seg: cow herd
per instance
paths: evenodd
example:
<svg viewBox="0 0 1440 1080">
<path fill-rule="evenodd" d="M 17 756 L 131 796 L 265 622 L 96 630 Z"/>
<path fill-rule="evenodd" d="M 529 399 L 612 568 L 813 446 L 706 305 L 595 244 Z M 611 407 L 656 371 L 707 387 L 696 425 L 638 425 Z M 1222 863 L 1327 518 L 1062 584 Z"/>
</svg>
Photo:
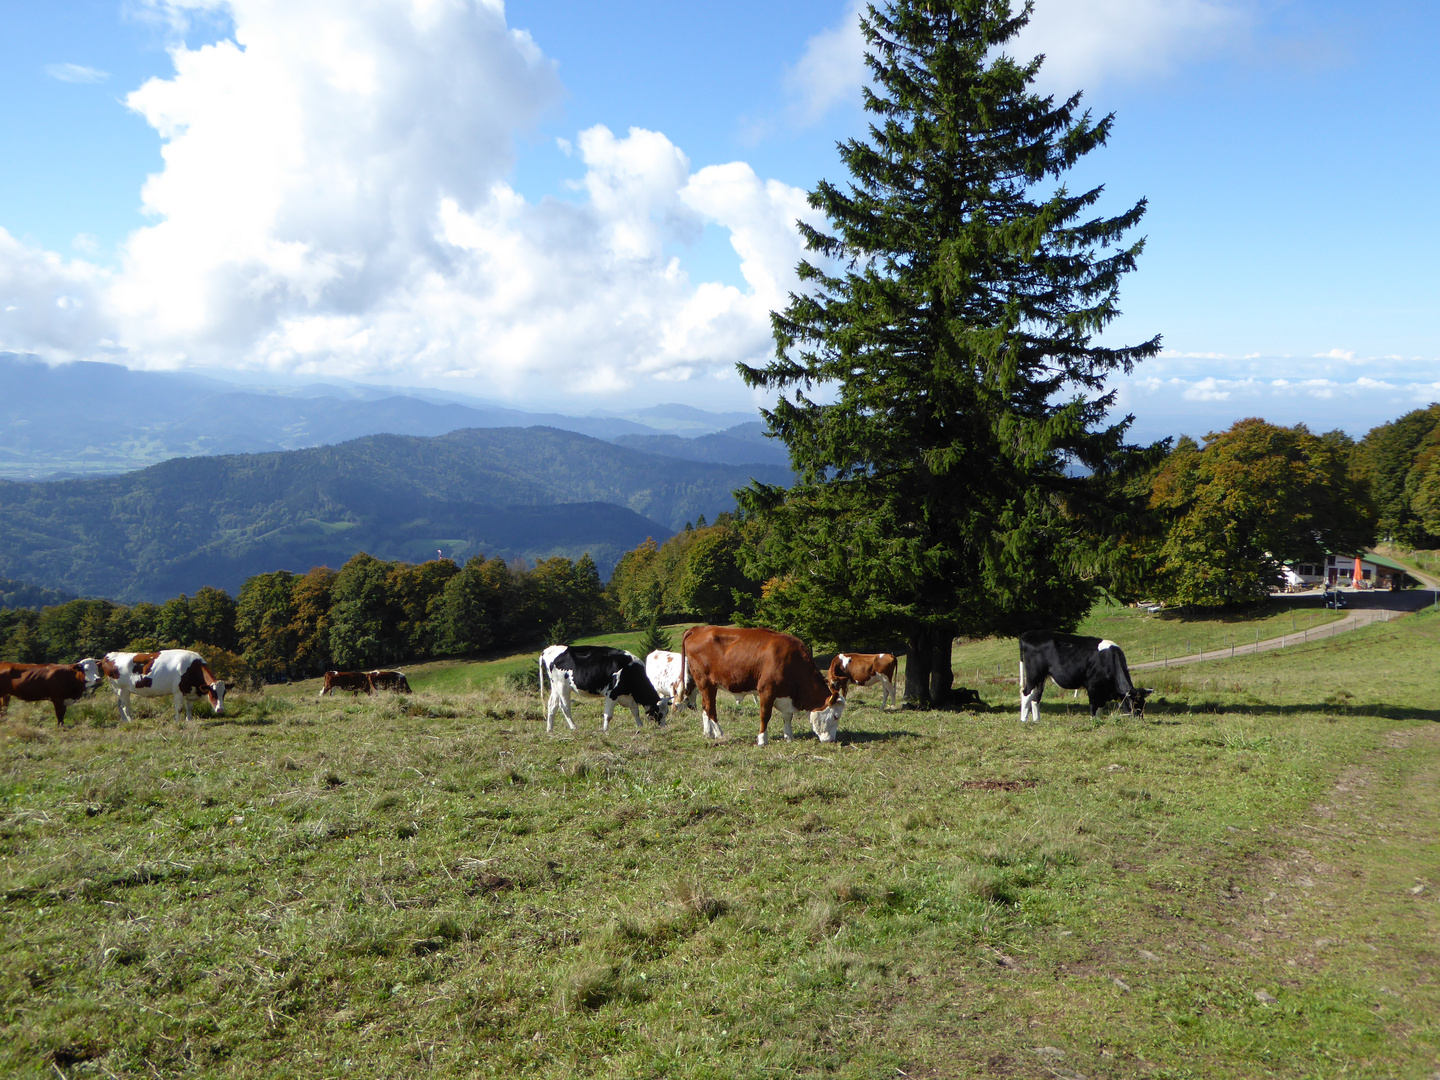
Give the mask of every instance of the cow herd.
<svg viewBox="0 0 1440 1080">
<path fill-rule="evenodd" d="M 205 696 L 216 715 L 223 715 L 226 685 L 217 679 L 204 659 L 193 651 L 176 649 L 142 653 L 112 652 L 99 659 L 86 658 L 73 665 L 35 664 L 0 662 L 0 714 L 6 710 L 10 696 L 26 702 L 52 702 L 58 724 L 62 725 L 67 707 L 79 700 L 85 692 L 107 679 L 116 693 L 121 719 L 130 722 L 129 703 L 131 697 L 173 697 L 176 721 L 192 719 L 194 702 Z"/>
<path fill-rule="evenodd" d="M 838 653 L 822 675 L 808 647 L 796 637 L 767 629 L 703 625 L 690 628 L 682 637 L 680 653 L 655 650 L 643 662 L 631 653 L 607 646 L 551 645 L 538 658 L 541 694 L 550 684 L 545 727 L 551 733 L 557 708 L 574 731 L 571 703 L 575 695 L 603 700 L 603 730 L 607 730 L 617 706 L 629 709 L 639 729 L 642 712 L 662 725 L 670 708 L 699 705 L 702 733 L 709 738 L 724 738 L 718 720 L 717 695 L 721 689 L 738 698 L 754 694 L 760 710 L 757 744 L 766 746 L 771 715 L 778 710 L 787 742 L 793 737 L 792 718 L 797 711 L 808 714 L 812 730 L 822 742 L 835 742 L 849 686 L 881 686 L 881 708 L 896 700 L 897 658 L 891 654 Z M 121 718 L 130 721 L 130 697 L 172 697 L 176 721 L 193 719 L 192 704 L 204 696 L 216 715 L 223 715 L 225 687 L 198 653 L 179 649 L 147 653 L 111 653 L 71 665 L 0 663 L 0 714 L 12 696 L 26 702 L 52 701 L 58 724 L 63 724 L 66 708 L 106 679 L 116 693 Z M 1111 640 L 1031 631 L 1019 637 L 1021 721 L 1039 720 L 1039 703 L 1047 678 L 1066 689 L 1086 689 L 1093 717 L 1108 702 L 1118 701 L 1122 710 L 1140 718 L 1148 691 L 1133 685 L 1122 649 Z M 376 690 L 412 692 L 405 674 L 397 670 L 362 672 L 326 671 L 320 697 L 339 691 L 369 694 Z"/>
</svg>

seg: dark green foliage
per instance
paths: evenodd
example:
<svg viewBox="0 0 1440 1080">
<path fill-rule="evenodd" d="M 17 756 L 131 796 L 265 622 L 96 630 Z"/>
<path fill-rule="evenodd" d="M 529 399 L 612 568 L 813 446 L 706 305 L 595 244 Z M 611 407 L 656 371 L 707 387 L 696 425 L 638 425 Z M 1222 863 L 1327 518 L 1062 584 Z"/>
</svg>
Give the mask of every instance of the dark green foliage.
<svg viewBox="0 0 1440 1080">
<path fill-rule="evenodd" d="M 1079 93 L 1059 103 L 1029 90 L 1041 62 L 1017 63 L 1004 49 L 1028 19 L 1003 0 L 907 0 L 870 6 L 862 21 L 874 89 L 864 98 L 875 119 L 867 140 L 847 140 L 839 149 L 851 184 L 819 183 L 809 200 L 829 221 L 829 232 L 800 225 L 814 259 L 799 266 L 804 288 L 773 320 L 777 356 L 763 368 L 740 367 L 748 384 L 782 393 L 765 420 L 789 450 L 800 480 L 790 493 L 758 483 L 743 494 L 751 570 L 768 580 L 755 618 L 819 641 L 908 644 L 907 693 L 926 701 L 947 691 L 950 641 L 957 633 L 980 636 L 1040 626 L 1068 629 L 1087 611 L 1112 571 L 1121 536 L 1140 507 L 1125 499 L 1117 479 L 1139 456 L 1123 444 L 1129 420 L 1105 423 L 1114 399 L 1104 380 L 1158 351 L 1159 338 L 1131 347 L 1097 345 L 1092 340 L 1118 313 L 1118 288 L 1143 246 L 1123 239 L 1144 213 L 1143 201 L 1115 217 L 1093 216 L 1101 188 L 1072 193 L 1061 181 L 1067 171 L 1109 136 L 1112 120 L 1079 111 Z"/>
<path fill-rule="evenodd" d="M 209 584 L 236 593 L 245 578 L 281 568 L 297 571 L 319 564 L 338 566 L 362 549 L 382 558 L 420 562 L 438 550 L 461 561 L 481 551 L 531 561 L 558 555 L 575 560 L 589 551 L 603 573 L 647 535 L 663 536 L 689 518 L 733 507 L 732 490 L 753 478 L 784 484 L 789 472 L 774 466 L 727 466 L 663 458 L 564 431 L 536 429 L 468 429 L 433 438 L 373 436 L 335 446 L 253 455 L 177 459 L 123 476 L 42 483 L 0 483 L 0 574 L 123 600 L 168 598 Z"/>
<path fill-rule="evenodd" d="M 668 651 L 674 651 L 674 647 L 669 635 L 659 627 L 658 622 L 652 619 L 646 626 L 638 647 L 638 653 L 642 658 L 657 650 Z"/>
<path fill-rule="evenodd" d="M 1282 564 L 1320 561 L 1326 553 L 1355 554 L 1374 542 L 1373 517 L 1364 484 L 1347 473 L 1353 444 L 1342 432 L 1316 437 L 1302 425 L 1285 429 L 1254 418 L 1236 422 L 1227 432 L 1210 434 L 1204 447 L 1182 439 L 1153 480 L 1152 506 L 1166 527 L 1164 539 L 1152 559 L 1151 597 L 1174 603 L 1216 606 L 1260 600 L 1279 584 Z"/>
<path fill-rule="evenodd" d="M 297 576 L 287 571 L 278 571 L 249 578 L 241 588 L 236 604 L 236 636 L 245 643 L 244 659 L 261 678 L 278 679 L 292 672 L 297 652 L 298 634 L 293 622 L 295 614 L 292 604 L 292 593 Z"/>
<path fill-rule="evenodd" d="M 742 601 L 750 604 L 759 593 L 759 582 L 746 573 L 741 560 L 742 543 L 739 528 L 732 515 L 722 514 L 713 526 L 694 526 L 673 536 L 661 546 L 650 540 L 621 557 L 606 591 L 627 625 L 635 628 L 665 618 L 689 615 L 710 622 L 723 623 L 731 621 Z"/>
<path fill-rule="evenodd" d="M 1372 429 L 1354 450 L 1354 470 L 1368 485 L 1378 517 L 1377 526 L 1380 535 L 1395 542 L 1414 547 L 1440 547 L 1440 404 L 1431 404 L 1428 408 L 1411 412 L 1388 424 Z"/>
<path fill-rule="evenodd" d="M 50 589 L 7 578 L 0 578 L 0 609 L 28 607 L 36 608 L 61 604 L 76 598 L 73 594 L 57 589 Z"/>
</svg>

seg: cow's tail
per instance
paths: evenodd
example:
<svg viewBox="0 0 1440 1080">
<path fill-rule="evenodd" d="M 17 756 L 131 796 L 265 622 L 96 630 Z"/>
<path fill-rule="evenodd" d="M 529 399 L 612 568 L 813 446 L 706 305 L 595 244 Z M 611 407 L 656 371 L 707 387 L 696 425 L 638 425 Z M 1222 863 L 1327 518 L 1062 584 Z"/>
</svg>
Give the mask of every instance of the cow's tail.
<svg viewBox="0 0 1440 1080">
<path fill-rule="evenodd" d="M 681 657 L 681 663 L 679 685 L 679 702 L 689 701 L 688 690 L 689 686 L 688 669 L 688 657 L 686 647 L 689 632 L 688 628 L 682 636 L 680 653 Z M 701 708 L 703 713 L 703 704 Z"/>
<path fill-rule="evenodd" d="M 545 666 L 543 654 L 537 658 L 538 678 L 539 690 L 542 703 L 545 701 L 546 692 L 545 683 Z"/>
<path fill-rule="evenodd" d="M 1020 691 L 1022 698 L 1028 693 L 1028 688 L 1026 684 L 1026 671 L 1023 657 L 1019 663 L 1019 681 Z"/>
</svg>

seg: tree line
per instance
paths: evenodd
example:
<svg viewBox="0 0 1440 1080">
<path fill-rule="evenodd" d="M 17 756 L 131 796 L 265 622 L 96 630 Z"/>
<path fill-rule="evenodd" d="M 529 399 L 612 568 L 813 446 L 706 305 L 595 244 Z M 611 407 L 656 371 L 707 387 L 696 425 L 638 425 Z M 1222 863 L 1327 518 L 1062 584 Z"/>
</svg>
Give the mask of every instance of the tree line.
<svg viewBox="0 0 1440 1080">
<path fill-rule="evenodd" d="M 150 651 L 162 648 L 194 648 L 206 655 L 221 678 L 275 680 L 313 676 L 331 668 L 367 668 L 456 656 L 471 656 L 548 640 L 559 641 L 618 627 L 620 618 L 591 557 L 542 559 L 533 566 L 478 555 L 461 566 L 447 559 L 424 562 L 384 561 L 360 552 L 337 570 L 319 566 L 303 574 L 280 570 L 247 578 L 236 597 L 210 586 L 159 604 L 122 605 L 103 599 L 81 599 L 43 608 L 0 610 L 0 659 L 28 662 L 59 662 L 116 651 Z"/>
</svg>

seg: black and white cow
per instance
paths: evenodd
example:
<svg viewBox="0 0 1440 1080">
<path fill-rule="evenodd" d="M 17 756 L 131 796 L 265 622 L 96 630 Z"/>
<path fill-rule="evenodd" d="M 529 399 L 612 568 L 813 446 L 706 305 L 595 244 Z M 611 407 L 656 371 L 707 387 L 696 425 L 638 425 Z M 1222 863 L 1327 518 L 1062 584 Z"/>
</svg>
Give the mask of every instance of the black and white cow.
<svg viewBox="0 0 1440 1080">
<path fill-rule="evenodd" d="M 607 730 L 617 704 L 630 708 L 636 720 L 637 730 L 641 727 L 640 706 L 658 724 L 663 724 L 668 707 L 648 677 L 643 662 L 627 651 L 604 646 L 554 645 L 546 648 L 539 658 L 539 679 L 543 696 L 547 673 L 550 680 L 550 694 L 546 716 L 547 732 L 553 732 L 553 714 L 558 706 L 570 728 L 575 729 L 571 711 L 571 694 L 602 698 L 604 702 L 602 730 Z"/>
<path fill-rule="evenodd" d="M 1032 630 L 1019 637 L 1020 659 L 1021 722 L 1039 719 L 1039 705 L 1047 676 L 1064 689 L 1087 691 L 1092 717 L 1108 702 L 1118 700 L 1126 713 L 1142 718 L 1145 698 L 1152 691 L 1134 687 L 1123 652 L 1115 642 L 1106 639 Z"/>
</svg>

